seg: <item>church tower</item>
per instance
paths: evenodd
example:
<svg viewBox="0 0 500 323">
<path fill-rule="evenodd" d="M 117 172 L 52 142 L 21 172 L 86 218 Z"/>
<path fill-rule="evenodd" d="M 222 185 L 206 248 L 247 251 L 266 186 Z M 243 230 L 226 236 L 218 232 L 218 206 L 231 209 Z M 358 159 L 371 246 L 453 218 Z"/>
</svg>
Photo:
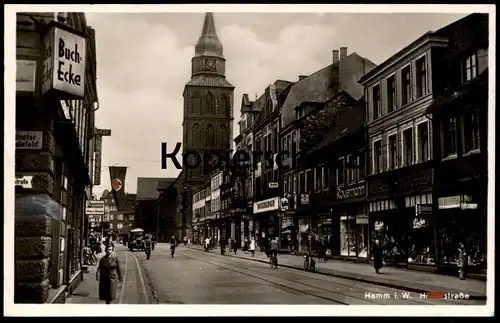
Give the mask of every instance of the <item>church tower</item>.
<svg viewBox="0 0 500 323">
<path fill-rule="evenodd" d="M 192 72 L 191 79 L 185 86 L 183 94 L 184 102 L 183 129 L 183 154 L 192 151 L 196 151 L 203 157 L 203 151 L 216 151 L 223 152 L 232 149 L 233 103 L 234 86 L 227 81 L 225 75 L 225 65 L 226 61 L 223 55 L 223 46 L 217 35 L 215 25 L 213 13 L 205 13 L 202 33 L 195 46 L 195 53 L 192 59 Z M 192 187 L 204 183 L 210 177 L 210 169 L 204 169 L 203 162 L 195 169 L 184 168 L 183 180 L 184 184 Z"/>
</svg>

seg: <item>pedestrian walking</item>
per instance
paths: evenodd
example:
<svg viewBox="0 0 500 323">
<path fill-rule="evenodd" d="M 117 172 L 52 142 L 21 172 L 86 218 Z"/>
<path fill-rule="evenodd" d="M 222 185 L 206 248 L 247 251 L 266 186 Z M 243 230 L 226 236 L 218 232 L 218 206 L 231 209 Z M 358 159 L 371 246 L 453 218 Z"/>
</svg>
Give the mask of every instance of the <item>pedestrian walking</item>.
<svg viewBox="0 0 500 323">
<path fill-rule="evenodd" d="M 184 245 L 186 246 L 188 242 L 188 239 L 186 235 L 183 240 Z"/>
<path fill-rule="evenodd" d="M 220 243 L 221 255 L 224 255 L 225 253 L 225 240 L 224 238 L 220 238 Z"/>
<path fill-rule="evenodd" d="M 380 242 L 377 238 L 375 241 L 375 243 L 372 249 L 372 254 L 374 258 L 374 264 L 375 272 L 380 275 L 380 271 L 378 271 L 382 268 L 383 262 L 383 256 L 382 247 L 380 246 Z"/>
<path fill-rule="evenodd" d="M 249 248 L 249 242 L 248 237 L 245 237 L 244 241 L 243 250 L 245 254 L 248 252 Z"/>
<path fill-rule="evenodd" d="M 255 238 L 252 237 L 249 243 L 249 249 L 253 257 L 255 255 L 255 251 L 256 245 Z"/>
<path fill-rule="evenodd" d="M 235 255 L 237 254 L 237 244 L 236 239 L 232 239 L 232 248 Z"/>
<path fill-rule="evenodd" d="M 465 261 L 466 257 L 466 253 L 465 248 L 463 243 L 459 243 L 458 252 L 457 263 L 459 279 L 463 280 L 465 279 L 464 270 Z"/>
<path fill-rule="evenodd" d="M 100 259 L 96 274 L 96 280 L 99 281 L 99 299 L 106 302 L 106 304 L 109 304 L 116 299 L 117 282 L 122 280 L 121 270 L 118 258 L 113 255 L 114 247 L 111 245 L 107 245 L 105 250 L 106 254 Z"/>
</svg>

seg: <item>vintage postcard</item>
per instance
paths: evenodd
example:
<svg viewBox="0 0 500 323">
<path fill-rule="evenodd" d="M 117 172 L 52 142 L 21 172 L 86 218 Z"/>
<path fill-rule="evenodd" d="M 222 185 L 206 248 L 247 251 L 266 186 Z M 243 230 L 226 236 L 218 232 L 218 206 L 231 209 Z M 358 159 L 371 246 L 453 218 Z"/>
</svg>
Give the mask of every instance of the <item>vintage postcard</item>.
<svg viewBox="0 0 500 323">
<path fill-rule="evenodd" d="M 337 315 L 472 316 L 493 315 L 494 159 L 495 81 L 488 68 L 495 68 L 495 6 L 380 5 L 7 5 L 5 13 L 5 132 L 4 147 L 5 247 L 4 266 L 4 305 L 9 316 L 172 316 L 333 316 Z"/>
</svg>

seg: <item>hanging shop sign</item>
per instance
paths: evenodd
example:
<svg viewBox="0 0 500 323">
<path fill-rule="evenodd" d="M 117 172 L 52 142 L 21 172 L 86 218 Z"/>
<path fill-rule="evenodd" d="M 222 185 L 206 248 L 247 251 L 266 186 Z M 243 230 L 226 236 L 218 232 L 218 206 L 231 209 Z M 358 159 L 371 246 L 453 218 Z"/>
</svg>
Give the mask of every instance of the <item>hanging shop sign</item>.
<svg viewBox="0 0 500 323">
<path fill-rule="evenodd" d="M 21 60 L 17 59 L 16 62 L 16 92 L 24 92 L 31 93 L 35 91 L 36 64 L 36 60 Z"/>
<path fill-rule="evenodd" d="M 21 150 L 41 150 L 43 145 L 43 131 L 16 131 L 16 149 Z"/>
<path fill-rule="evenodd" d="M 253 211 L 255 215 L 255 213 L 259 213 L 277 210 L 279 207 L 279 202 L 280 198 L 279 197 L 275 197 L 273 198 L 272 198 L 257 202 L 255 202 L 253 206 Z"/>
<path fill-rule="evenodd" d="M 432 213 L 432 205 L 424 204 L 418 204 L 416 205 L 415 206 L 415 213 L 417 217 L 420 216 L 431 215 Z"/>
<path fill-rule="evenodd" d="M 29 189 L 33 188 L 32 182 L 34 177 L 35 176 L 23 175 L 16 175 L 15 180 L 15 186 L 19 186 L 25 189 Z"/>
<path fill-rule="evenodd" d="M 356 215 L 356 224 L 367 224 L 369 223 L 369 219 L 367 215 Z"/>
<path fill-rule="evenodd" d="M 48 31 L 44 39 L 43 73 L 42 84 L 42 96 L 53 89 L 71 98 L 76 99 L 84 97 L 85 89 L 86 43 L 86 36 L 67 26 L 54 21 L 49 24 Z"/>
<path fill-rule="evenodd" d="M 287 198 L 285 197 L 283 198 L 281 198 L 280 208 L 283 212 L 284 211 L 288 210 L 289 204 L 289 202 Z"/>
<path fill-rule="evenodd" d="M 428 226 L 428 223 L 425 218 L 416 218 L 413 220 L 412 227 L 414 229 L 424 228 Z"/>
<path fill-rule="evenodd" d="M 86 205 L 85 212 L 87 215 L 104 215 L 105 207 L 105 202 L 103 201 L 86 201 Z"/>
<path fill-rule="evenodd" d="M 278 188 L 279 186 L 277 182 L 269 182 L 268 184 L 269 188 Z"/>
<path fill-rule="evenodd" d="M 345 189 L 337 188 L 337 199 L 341 200 L 349 198 L 364 196 L 365 194 L 365 186 L 363 185 L 361 186 Z"/>
</svg>

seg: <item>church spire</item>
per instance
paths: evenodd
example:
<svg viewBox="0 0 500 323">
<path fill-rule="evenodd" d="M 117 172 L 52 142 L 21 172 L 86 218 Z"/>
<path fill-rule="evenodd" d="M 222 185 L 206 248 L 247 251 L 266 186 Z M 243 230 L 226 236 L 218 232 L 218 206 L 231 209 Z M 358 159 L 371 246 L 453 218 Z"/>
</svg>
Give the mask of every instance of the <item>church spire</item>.
<svg viewBox="0 0 500 323">
<path fill-rule="evenodd" d="M 195 56 L 213 56 L 223 58 L 223 48 L 222 44 L 217 35 L 214 20 L 213 13 L 207 12 L 205 15 L 203 27 L 200 37 L 195 46 Z"/>
</svg>

